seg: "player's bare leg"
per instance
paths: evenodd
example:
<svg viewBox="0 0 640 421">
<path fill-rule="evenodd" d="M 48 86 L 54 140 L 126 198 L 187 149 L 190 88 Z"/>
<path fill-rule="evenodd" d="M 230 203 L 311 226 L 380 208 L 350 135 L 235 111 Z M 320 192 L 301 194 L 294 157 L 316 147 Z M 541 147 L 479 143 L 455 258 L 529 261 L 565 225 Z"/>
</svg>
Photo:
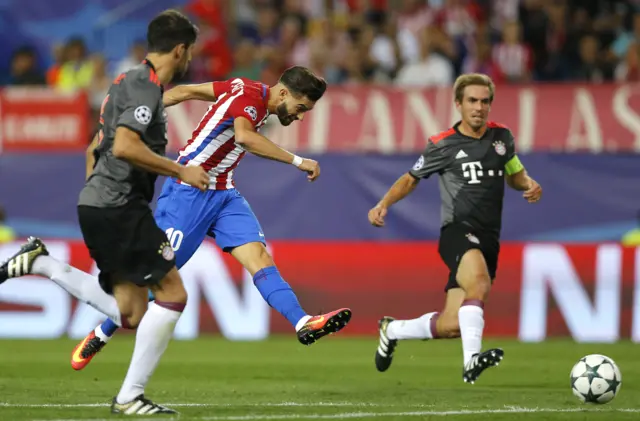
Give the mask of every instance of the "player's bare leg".
<svg viewBox="0 0 640 421">
<path fill-rule="evenodd" d="M 325 336 L 339 331 L 346 326 L 351 317 L 351 310 L 347 308 L 339 309 L 322 315 L 310 316 L 302 309 L 295 294 L 289 285 L 281 276 L 264 244 L 257 242 L 252 242 L 234 248 L 231 253 L 250 273 L 258 290 L 269 305 L 274 308 L 288 320 L 296 330 L 299 340 L 303 345 L 308 345 Z"/>
<path fill-rule="evenodd" d="M 125 327 L 129 329 L 136 329 L 148 308 L 147 302 L 138 298 L 138 296 L 147 290 L 133 284 L 127 283 L 120 285 L 114 289 L 114 296 L 120 308 Z M 104 347 L 108 342 L 111 337 L 102 332 L 101 325 L 92 331 L 73 349 L 71 359 L 71 365 L 74 370 L 79 371 L 86 367 L 91 361 Z"/>
<path fill-rule="evenodd" d="M 432 312 L 415 319 L 407 320 L 396 320 L 390 317 L 386 316 L 379 321 L 379 345 L 376 351 L 375 360 L 376 367 L 380 372 L 384 372 L 390 367 L 398 341 L 416 339 L 421 340 L 455 338 L 460 336 L 458 320 L 458 311 L 465 295 L 463 290 L 456 288 L 448 291 L 444 310 L 440 312 Z"/>
<path fill-rule="evenodd" d="M 482 339 L 484 324 L 484 304 L 488 297 L 491 287 L 491 281 L 486 262 L 482 253 L 479 249 L 470 249 L 461 258 L 456 278 L 457 282 L 465 292 L 465 298 L 458 312 L 460 331 L 463 347 L 464 362 L 463 377 L 464 382 L 474 383 L 481 373 L 487 368 L 498 365 L 504 354 L 502 349 L 491 349 L 482 353 Z"/>
<path fill-rule="evenodd" d="M 156 368 L 173 334 L 175 326 L 185 308 L 187 300 L 187 294 L 177 269 L 174 267 L 157 286 L 152 287 L 155 297 L 155 302 L 150 303 L 137 329 L 135 346 L 129 369 L 119 394 L 114 399 L 111 407 L 112 413 L 132 415 L 173 414 L 177 412 L 153 403 L 144 397 L 144 389 Z M 148 301 L 148 292 L 146 288 L 140 288 L 129 297 L 144 306 Z M 117 297 L 122 296 L 116 291 Z"/>
</svg>

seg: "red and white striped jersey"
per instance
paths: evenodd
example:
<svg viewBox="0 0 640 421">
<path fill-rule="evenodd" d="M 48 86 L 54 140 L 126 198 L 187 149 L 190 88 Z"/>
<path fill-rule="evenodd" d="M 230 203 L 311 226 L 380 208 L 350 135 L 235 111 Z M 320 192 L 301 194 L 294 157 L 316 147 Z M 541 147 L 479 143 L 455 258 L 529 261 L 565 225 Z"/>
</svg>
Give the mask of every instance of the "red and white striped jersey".
<svg viewBox="0 0 640 421">
<path fill-rule="evenodd" d="M 234 188 L 233 173 L 246 151 L 239 145 L 235 143 L 234 120 L 239 117 L 245 117 L 258 129 L 264 125 L 269 115 L 267 108 L 269 92 L 268 86 L 262 83 L 243 78 L 238 78 L 220 82 L 213 82 L 212 87 L 217 98 L 216 102 L 212 104 L 192 134 L 191 138 L 181 150 L 178 162 L 183 165 L 192 166 L 202 166 L 210 176 L 210 190 L 224 190 Z"/>
</svg>

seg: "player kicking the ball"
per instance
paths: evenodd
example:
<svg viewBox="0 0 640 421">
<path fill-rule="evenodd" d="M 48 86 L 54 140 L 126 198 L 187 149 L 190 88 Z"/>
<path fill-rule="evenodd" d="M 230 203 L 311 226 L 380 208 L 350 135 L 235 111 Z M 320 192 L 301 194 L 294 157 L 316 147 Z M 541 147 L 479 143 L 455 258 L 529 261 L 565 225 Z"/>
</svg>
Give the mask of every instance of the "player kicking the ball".
<svg viewBox="0 0 640 421">
<path fill-rule="evenodd" d="M 157 204 L 154 221 L 167 233 L 175 254 L 176 265 L 179 269 L 189 260 L 207 236 L 213 237 L 223 250 L 232 254 L 252 275 L 255 285 L 267 303 L 285 317 L 295 329 L 300 343 L 309 345 L 326 335 L 341 330 L 351 318 L 351 310 L 345 308 L 317 316 L 308 315 L 301 307 L 296 296 L 287 282 L 281 276 L 266 248 L 263 230 L 246 200 L 235 188 L 232 174 L 247 151 L 262 157 L 289 164 L 306 173 L 309 181 L 314 181 L 320 176 L 320 167 L 316 161 L 299 157 L 281 148 L 257 132 L 265 123 L 269 115 L 275 114 L 283 125 L 287 126 L 296 120 L 302 120 L 304 116 L 324 94 L 327 83 L 304 67 L 292 67 L 285 71 L 276 85 L 271 87 L 261 83 L 241 78 L 220 82 L 178 86 L 166 92 L 163 97 L 164 106 L 170 106 L 188 100 L 215 101 L 206 113 L 187 144 L 181 151 L 178 163 L 187 167 L 200 166 L 210 175 L 209 189 L 203 192 L 175 178 L 167 178 Z M 105 293 L 99 288 L 97 279 L 50 257 L 43 243 L 37 239 L 31 239 L 22 249 L 0 268 L 0 283 L 11 277 L 33 274 L 49 277 L 81 301 L 88 303 L 111 318 L 91 332 L 73 351 L 71 362 L 73 369 L 82 370 L 106 344 L 117 328 L 129 326 L 127 317 L 121 316 L 117 308 L 115 314 Z M 88 173 L 93 172 L 95 143 L 88 150 Z"/>
<path fill-rule="evenodd" d="M 494 84 L 488 76 L 479 74 L 464 74 L 457 79 L 454 86 L 455 104 L 463 119 L 446 131 L 430 138 L 424 151 L 410 171 L 398 179 L 377 205 L 369 211 L 368 218 L 373 226 L 382 227 L 389 208 L 414 190 L 421 179 L 439 173 L 442 205 L 442 223 L 439 247 L 440 256 L 451 271 L 445 288 L 446 298 L 444 309 L 440 312 L 432 312 L 412 320 L 395 320 L 388 316 L 379 321 L 379 344 L 375 357 L 376 368 L 382 372 L 390 367 L 395 349 L 399 340 L 416 339 L 462 338 L 463 352 L 463 381 L 473 383 L 486 368 L 497 365 L 503 358 L 503 349 L 491 349 L 483 352 L 481 346 L 484 323 L 484 304 L 488 297 L 497 269 L 505 179 L 511 188 L 524 192 L 523 197 L 532 204 L 541 199 L 541 186 L 529 176 L 515 153 L 514 138 L 509 129 L 499 124 L 487 121 L 494 95 Z"/>
</svg>

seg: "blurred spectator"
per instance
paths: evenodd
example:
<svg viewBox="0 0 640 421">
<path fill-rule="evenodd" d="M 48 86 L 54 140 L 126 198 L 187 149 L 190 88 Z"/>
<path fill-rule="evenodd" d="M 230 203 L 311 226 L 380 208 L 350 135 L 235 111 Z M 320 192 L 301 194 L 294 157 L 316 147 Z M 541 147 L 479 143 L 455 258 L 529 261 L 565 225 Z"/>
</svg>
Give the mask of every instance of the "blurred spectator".
<svg viewBox="0 0 640 421">
<path fill-rule="evenodd" d="M 589 35 L 582 38 L 580 42 L 579 48 L 581 63 L 573 75 L 574 80 L 595 83 L 603 83 L 607 78 L 607 73 L 600 52 L 600 47 L 598 39 L 594 35 Z"/>
<path fill-rule="evenodd" d="M 396 21 L 389 17 L 385 19 L 376 26 L 370 26 L 368 30 L 370 31 L 372 39 L 369 51 L 372 61 L 392 80 L 402 66 L 402 61 L 401 48 L 396 35 L 397 31 Z"/>
<path fill-rule="evenodd" d="M 495 65 L 494 66 L 492 55 L 492 47 L 488 40 L 481 38 L 476 42 L 474 50 L 468 54 L 464 61 L 461 69 L 463 73 L 482 73 L 491 77 L 492 79 L 497 80 L 498 76 Z"/>
<path fill-rule="evenodd" d="M 400 86 L 411 87 L 444 86 L 452 84 L 454 79 L 454 71 L 451 62 L 441 54 L 437 52 L 438 48 L 439 31 L 435 26 L 422 31 L 420 38 L 421 55 L 419 61 L 406 64 L 399 72 L 395 83 Z"/>
<path fill-rule="evenodd" d="M 282 22 L 280 28 L 280 43 L 279 48 L 283 49 L 286 55 L 287 66 L 299 65 L 309 67 L 310 57 L 309 43 L 304 34 L 304 22 L 295 15 L 288 15 Z"/>
<path fill-rule="evenodd" d="M 6 225 L 6 214 L 4 208 L 0 207 L 0 244 L 10 242 L 15 240 L 16 236 L 14 230 L 10 227 Z"/>
<path fill-rule="evenodd" d="M 565 66 L 565 47 L 568 36 L 568 30 L 569 18 L 566 5 L 560 1 L 556 1 L 547 5 L 545 10 L 547 15 L 546 34 L 544 49 L 544 53 L 539 57 L 538 76 L 540 80 L 560 80 L 564 78 L 566 71 Z"/>
<path fill-rule="evenodd" d="M 401 7 L 400 12 L 396 18 L 397 20 L 398 33 L 397 35 L 403 61 L 407 63 L 415 62 L 421 59 L 420 33 L 434 22 L 434 13 L 429 8 L 425 2 L 418 0 L 401 0 Z"/>
<path fill-rule="evenodd" d="M 107 94 L 112 82 L 112 77 L 109 75 L 105 58 L 101 55 L 93 55 L 91 59 L 93 67 L 93 75 L 91 83 L 88 89 L 88 96 L 91 109 L 97 113 L 100 109 L 103 101 Z"/>
<path fill-rule="evenodd" d="M 89 57 L 87 49 L 83 39 L 79 38 L 73 38 L 67 43 L 65 56 L 66 60 L 60 69 L 56 85 L 56 87 L 65 92 L 70 92 L 82 89 L 88 89 L 92 81 L 94 73 L 93 62 Z"/>
<path fill-rule="evenodd" d="M 631 28 L 620 32 L 616 39 L 611 46 L 611 50 L 616 59 L 624 59 L 632 43 L 640 42 L 640 12 L 636 12 L 631 19 Z"/>
<path fill-rule="evenodd" d="M 217 80 L 225 79 L 233 67 L 233 60 L 227 30 L 234 25 L 226 25 L 225 20 L 225 11 L 224 7 L 229 3 L 221 0 L 194 0 L 188 5 L 186 9 L 194 18 L 200 30 L 198 41 L 196 45 L 195 52 L 198 57 L 196 60 L 201 61 L 200 65 L 203 70 L 203 74 L 199 75 L 198 79 Z"/>
<path fill-rule="evenodd" d="M 521 41 L 521 28 L 518 22 L 513 21 L 505 24 L 503 28 L 503 35 L 502 42 L 493 47 L 492 56 L 495 65 L 496 77 L 496 81 L 523 82 L 530 80 L 531 66 L 531 50 Z"/>
<path fill-rule="evenodd" d="M 258 10 L 254 36 L 257 43 L 261 45 L 275 45 L 278 43 L 279 35 L 278 29 L 279 15 L 276 8 L 268 6 L 258 8 Z"/>
<path fill-rule="evenodd" d="M 118 62 L 115 68 L 114 75 L 115 76 L 119 75 L 126 72 L 143 61 L 146 55 L 146 42 L 142 41 L 136 41 L 131 47 L 127 56 Z"/>
<path fill-rule="evenodd" d="M 286 55 L 283 50 L 275 47 L 271 47 L 265 51 L 264 56 L 265 57 L 264 62 L 265 63 L 260 79 L 264 84 L 273 85 L 278 81 L 281 74 L 287 67 Z"/>
<path fill-rule="evenodd" d="M 615 80 L 621 82 L 640 82 L 640 40 L 629 45 L 626 56 L 622 62 L 618 64 L 615 70 Z"/>
<path fill-rule="evenodd" d="M 573 69 L 579 66 L 581 62 L 579 50 L 580 42 L 582 38 L 588 35 L 592 32 L 592 23 L 589 17 L 588 11 L 584 8 L 581 7 L 574 10 L 570 15 L 567 31 L 565 45 L 563 53 L 565 57 L 567 67 Z"/>
<path fill-rule="evenodd" d="M 242 40 L 234 49 L 234 68 L 228 77 L 232 78 L 242 77 L 254 80 L 259 80 L 262 69 L 261 65 L 257 58 L 257 51 L 255 43 L 252 39 L 247 38 Z"/>
<path fill-rule="evenodd" d="M 14 52 L 11 61 L 11 73 L 8 82 L 9 85 L 44 85 L 46 82 L 44 74 L 39 70 L 37 62 L 37 56 L 35 51 L 32 47 L 26 46 L 20 48 Z"/>
<path fill-rule="evenodd" d="M 46 81 L 49 86 L 56 86 L 58 83 L 60 72 L 62 66 L 66 61 L 66 54 L 67 50 L 65 44 L 56 44 L 52 47 L 53 63 L 48 69 L 46 73 Z"/>
</svg>

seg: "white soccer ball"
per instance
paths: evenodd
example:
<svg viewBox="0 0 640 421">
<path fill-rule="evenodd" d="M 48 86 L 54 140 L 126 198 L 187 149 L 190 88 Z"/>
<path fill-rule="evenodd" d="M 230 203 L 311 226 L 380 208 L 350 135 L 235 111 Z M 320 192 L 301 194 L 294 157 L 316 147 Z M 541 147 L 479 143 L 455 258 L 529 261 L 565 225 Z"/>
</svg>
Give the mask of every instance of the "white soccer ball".
<svg viewBox="0 0 640 421">
<path fill-rule="evenodd" d="M 622 378 L 621 373 L 618 367 L 612 359 L 603 355 L 593 354 L 581 358 L 573 367 L 570 374 L 572 391 L 575 396 L 582 402 L 601 404 L 609 403 L 617 395 L 620 390 L 622 382 Z"/>
</svg>

